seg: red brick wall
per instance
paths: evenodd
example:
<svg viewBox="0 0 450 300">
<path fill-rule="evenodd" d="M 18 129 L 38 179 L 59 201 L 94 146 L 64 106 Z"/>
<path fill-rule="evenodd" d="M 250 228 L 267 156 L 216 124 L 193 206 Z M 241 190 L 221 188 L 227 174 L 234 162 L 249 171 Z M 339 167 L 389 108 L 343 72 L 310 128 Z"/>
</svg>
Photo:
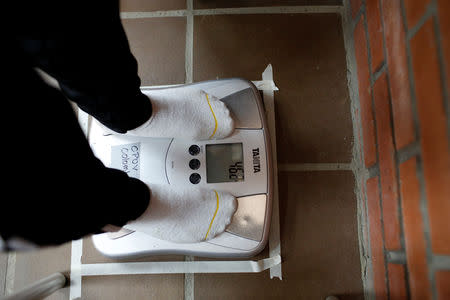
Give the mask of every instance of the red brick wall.
<svg viewBox="0 0 450 300">
<path fill-rule="evenodd" d="M 358 92 L 356 94 L 358 127 L 355 132 L 361 132 L 357 147 L 361 150 L 362 182 L 361 208 L 365 211 L 362 226 L 369 229 L 359 231 L 367 235 L 361 239 L 369 260 L 371 287 L 376 299 L 450 299 L 450 116 L 450 0 L 348 0 L 346 13 L 351 25 Z"/>
</svg>

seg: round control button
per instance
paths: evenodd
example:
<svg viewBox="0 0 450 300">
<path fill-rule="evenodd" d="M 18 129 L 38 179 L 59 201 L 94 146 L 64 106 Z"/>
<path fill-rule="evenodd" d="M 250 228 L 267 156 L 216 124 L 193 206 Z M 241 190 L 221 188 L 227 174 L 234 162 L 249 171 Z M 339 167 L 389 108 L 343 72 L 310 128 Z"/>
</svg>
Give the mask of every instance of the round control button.
<svg viewBox="0 0 450 300">
<path fill-rule="evenodd" d="M 197 145 L 191 145 L 189 148 L 189 153 L 194 156 L 199 154 L 200 152 L 200 147 Z"/>
<path fill-rule="evenodd" d="M 200 162 L 198 159 L 192 159 L 191 161 L 190 159 L 189 166 L 192 170 L 196 170 L 199 169 L 201 163 Z"/>
<path fill-rule="evenodd" d="M 189 179 L 192 184 L 198 184 L 200 182 L 201 178 L 200 174 L 196 173 L 194 173 L 190 175 Z"/>
</svg>

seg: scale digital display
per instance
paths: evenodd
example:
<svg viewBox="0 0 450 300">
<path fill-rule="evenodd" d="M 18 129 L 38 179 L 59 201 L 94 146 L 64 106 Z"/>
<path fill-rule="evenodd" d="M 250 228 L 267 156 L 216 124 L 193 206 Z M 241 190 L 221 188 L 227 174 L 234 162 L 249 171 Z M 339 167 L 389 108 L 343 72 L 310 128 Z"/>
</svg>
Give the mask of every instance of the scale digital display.
<svg viewBox="0 0 450 300">
<path fill-rule="evenodd" d="M 206 163 L 207 183 L 237 182 L 244 181 L 243 147 L 242 143 L 229 143 L 225 144 L 212 144 L 206 145 Z"/>
</svg>

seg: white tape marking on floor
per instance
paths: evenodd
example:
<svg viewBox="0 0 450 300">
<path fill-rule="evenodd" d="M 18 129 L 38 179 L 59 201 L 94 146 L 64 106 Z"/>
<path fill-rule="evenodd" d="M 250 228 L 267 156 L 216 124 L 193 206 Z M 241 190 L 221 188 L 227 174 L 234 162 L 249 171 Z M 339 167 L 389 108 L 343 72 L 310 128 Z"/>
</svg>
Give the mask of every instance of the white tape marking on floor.
<svg viewBox="0 0 450 300">
<path fill-rule="evenodd" d="M 82 239 L 74 241 L 72 241 L 71 258 L 70 286 L 70 293 L 69 300 L 81 299 L 81 289 L 82 279 L 81 270 L 82 262 L 81 264 L 82 252 Z"/>
<path fill-rule="evenodd" d="M 269 256 L 272 257 L 280 256 L 281 254 L 280 232 L 279 215 L 278 183 L 277 155 L 276 146 L 275 108 L 274 99 L 274 90 L 263 90 L 263 98 L 267 114 L 268 127 L 272 137 L 271 142 L 272 151 L 273 185 L 273 198 L 272 209 L 271 224 L 269 238 Z M 270 278 L 278 277 L 282 281 L 282 273 L 281 264 L 270 267 Z M 262 75 L 263 81 L 273 81 L 273 70 L 271 65 L 269 64 L 264 71 Z M 272 87 L 276 87 L 275 82 Z"/>
<path fill-rule="evenodd" d="M 281 258 L 279 255 L 257 261 L 180 261 L 158 262 L 143 262 L 119 263 L 81 264 L 81 276 L 123 275 L 150 274 L 169 274 L 192 273 L 258 273 L 270 268 L 281 263 Z"/>
</svg>

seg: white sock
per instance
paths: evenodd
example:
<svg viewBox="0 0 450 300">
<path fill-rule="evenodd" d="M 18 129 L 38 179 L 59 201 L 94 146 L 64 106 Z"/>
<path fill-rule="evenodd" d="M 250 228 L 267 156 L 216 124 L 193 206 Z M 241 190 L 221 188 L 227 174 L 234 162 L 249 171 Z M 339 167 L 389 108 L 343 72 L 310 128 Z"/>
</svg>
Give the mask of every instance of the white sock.
<svg viewBox="0 0 450 300">
<path fill-rule="evenodd" d="M 124 227 L 133 230 L 139 231 L 150 235 L 159 239 L 181 243 L 192 243 L 199 242 L 211 239 L 225 230 L 226 226 L 230 224 L 231 219 L 237 208 L 237 202 L 234 196 L 229 193 L 203 189 L 194 187 L 185 187 L 179 188 L 168 185 L 153 185 L 149 185 L 151 192 L 151 197 L 149 206 L 145 212 L 137 219 L 126 224 Z"/>
<path fill-rule="evenodd" d="M 127 131 L 127 134 L 132 135 L 148 137 L 162 137 L 179 138 L 195 140 L 220 139 L 227 137 L 234 131 L 234 122 L 225 104 L 214 96 L 194 87 L 187 86 L 174 88 L 149 90 L 143 92 L 150 98 L 152 105 L 152 116 L 146 123 L 135 129 Z"/>
</svg>

